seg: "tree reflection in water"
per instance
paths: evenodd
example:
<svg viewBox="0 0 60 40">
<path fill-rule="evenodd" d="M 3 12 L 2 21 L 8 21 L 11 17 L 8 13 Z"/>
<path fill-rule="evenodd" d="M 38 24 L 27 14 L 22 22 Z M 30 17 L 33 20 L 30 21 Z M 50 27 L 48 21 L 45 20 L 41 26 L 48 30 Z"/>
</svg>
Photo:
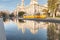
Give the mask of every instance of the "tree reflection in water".
<svg viewBox="0 0 60 40">
<path fill-rule="evenodd" d="M 3 18 L 4 23 L 7 19 L 8 18 Z"/>
<path fill-rule="evenodd" d="M 24 23 L 24 20 L 18 19 L 19 22 Z"/>
<path fill-rule="evenodd" d="M 60 38 L 59 37 L 60 33 L 59 32 L 59 28 L 57 23 L 49 23 L 47 30 L 47 32 L 48 40 L 59 40 Z"/>
</svg>

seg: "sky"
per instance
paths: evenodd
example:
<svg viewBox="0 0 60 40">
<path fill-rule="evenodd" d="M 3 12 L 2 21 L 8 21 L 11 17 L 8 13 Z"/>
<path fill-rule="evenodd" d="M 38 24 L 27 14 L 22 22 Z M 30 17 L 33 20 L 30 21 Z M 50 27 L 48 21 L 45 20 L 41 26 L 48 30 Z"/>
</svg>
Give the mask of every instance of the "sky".
<svg viewBox="0 0 60 40">
<path fill-rule="evenodd" d="M 0 10 L 6 10 L 13 11 L 16 7 L 18 3 L 21 4 L 21 0 L 0 0 Z M 42 5 L 43 4 L 47 4 L 47 0 L 38 0 L 38 3 Z M 25 5 L 28 5 L 30 2 L 30 0 L 25 0 L 24 4 L 25 2 Z"/>
</svg>

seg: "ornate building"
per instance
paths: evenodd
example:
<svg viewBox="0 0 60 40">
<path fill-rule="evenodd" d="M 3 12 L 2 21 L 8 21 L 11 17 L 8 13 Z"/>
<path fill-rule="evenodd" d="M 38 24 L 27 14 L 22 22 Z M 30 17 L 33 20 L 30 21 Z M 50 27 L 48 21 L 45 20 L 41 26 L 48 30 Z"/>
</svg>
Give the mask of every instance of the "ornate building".
<svg viewBox="0 0 60 40">
<path fill-rule="evenodd" d="M 43 8 L 44 9 L 47 9 L 47 7 L 39 5 L 37 0 L 31 0 L 30 4 L 26 6 L 24 6 L 24 0 L 21 1 L 21 6 L 20 4 L 18 5 L 17 6 L 15 10 L 14 9 L 14 14 L 17 15 L 19 14 L 17 13 L 23 11 L 24 12 L 28 15 L 33 15 L 38 13 L 42 13 Z"/>
</svg>

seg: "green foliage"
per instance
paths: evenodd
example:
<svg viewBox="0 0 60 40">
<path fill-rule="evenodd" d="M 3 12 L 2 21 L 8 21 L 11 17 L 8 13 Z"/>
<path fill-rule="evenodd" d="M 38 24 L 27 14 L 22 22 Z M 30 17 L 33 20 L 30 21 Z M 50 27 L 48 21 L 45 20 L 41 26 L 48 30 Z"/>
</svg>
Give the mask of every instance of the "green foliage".
<svg viewBox="0 0 60 40">
<path fill-rule="evenodd" d="M 18 12 L 18 17 L 22 17 L 25 13 L 26 12 Z"/>
<path fill-rule="evenodd" d="M 52 16 L 55 17 L 56 16 L 55 13 L 56 15 L 57 4 L 59 0 L 48 0 L 48 9 L 50 12 L 51 14 L 52 12 Z"/>
<path fill-rule="evenodd" d="M 2 17 L 4 22 L 9 18 L 9 13 L 2 11 L 0 13 L 0 17 Z"/>
<path fill-rule="evenodd" d="M 0 17 L 7 17 L 5 18 L 10 17 L 8 16 L 10 15 L 5 12 L 1 12 L 0 15 Z"/>
<path fill-rule="evenodd" d="M 53 12 L 56 7 L 56 3 L 59 1 L 57 0 L 48 0 L 48 9 L 52 10 Z"/>
<path fill-rule="evenodd" d="M 24 20 L 18 19 L 18 20 L 20 23 L 24 23 Z"/>
<path fill-rule="evenodd" d="M 8 16 L 13 17 L 14 17 L 14 13 L 12 13 Z"/>
</svg>

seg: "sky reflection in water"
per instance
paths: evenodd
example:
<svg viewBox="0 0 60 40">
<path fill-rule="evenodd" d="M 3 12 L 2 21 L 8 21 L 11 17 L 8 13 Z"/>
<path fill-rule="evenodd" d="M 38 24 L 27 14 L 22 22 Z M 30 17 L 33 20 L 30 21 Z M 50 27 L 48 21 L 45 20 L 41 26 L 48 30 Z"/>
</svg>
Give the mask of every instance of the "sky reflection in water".
<svg viewBox="0 0 60 40">
<path fill-rule="evenodd" d="M 38 29 L 38 32 L 34 34 L 31 33 L 30 29 L 26 28 L 25 29 L 24 27 L 25 31 L 23 34 L 22 29 L 18 29 L 17 25 L 12 21 L 9 22 L 4 24 L 6 33 L 7 39 L 8 40 L 47 40 L 47 30 L 45 29 Z"/>
</svg>

